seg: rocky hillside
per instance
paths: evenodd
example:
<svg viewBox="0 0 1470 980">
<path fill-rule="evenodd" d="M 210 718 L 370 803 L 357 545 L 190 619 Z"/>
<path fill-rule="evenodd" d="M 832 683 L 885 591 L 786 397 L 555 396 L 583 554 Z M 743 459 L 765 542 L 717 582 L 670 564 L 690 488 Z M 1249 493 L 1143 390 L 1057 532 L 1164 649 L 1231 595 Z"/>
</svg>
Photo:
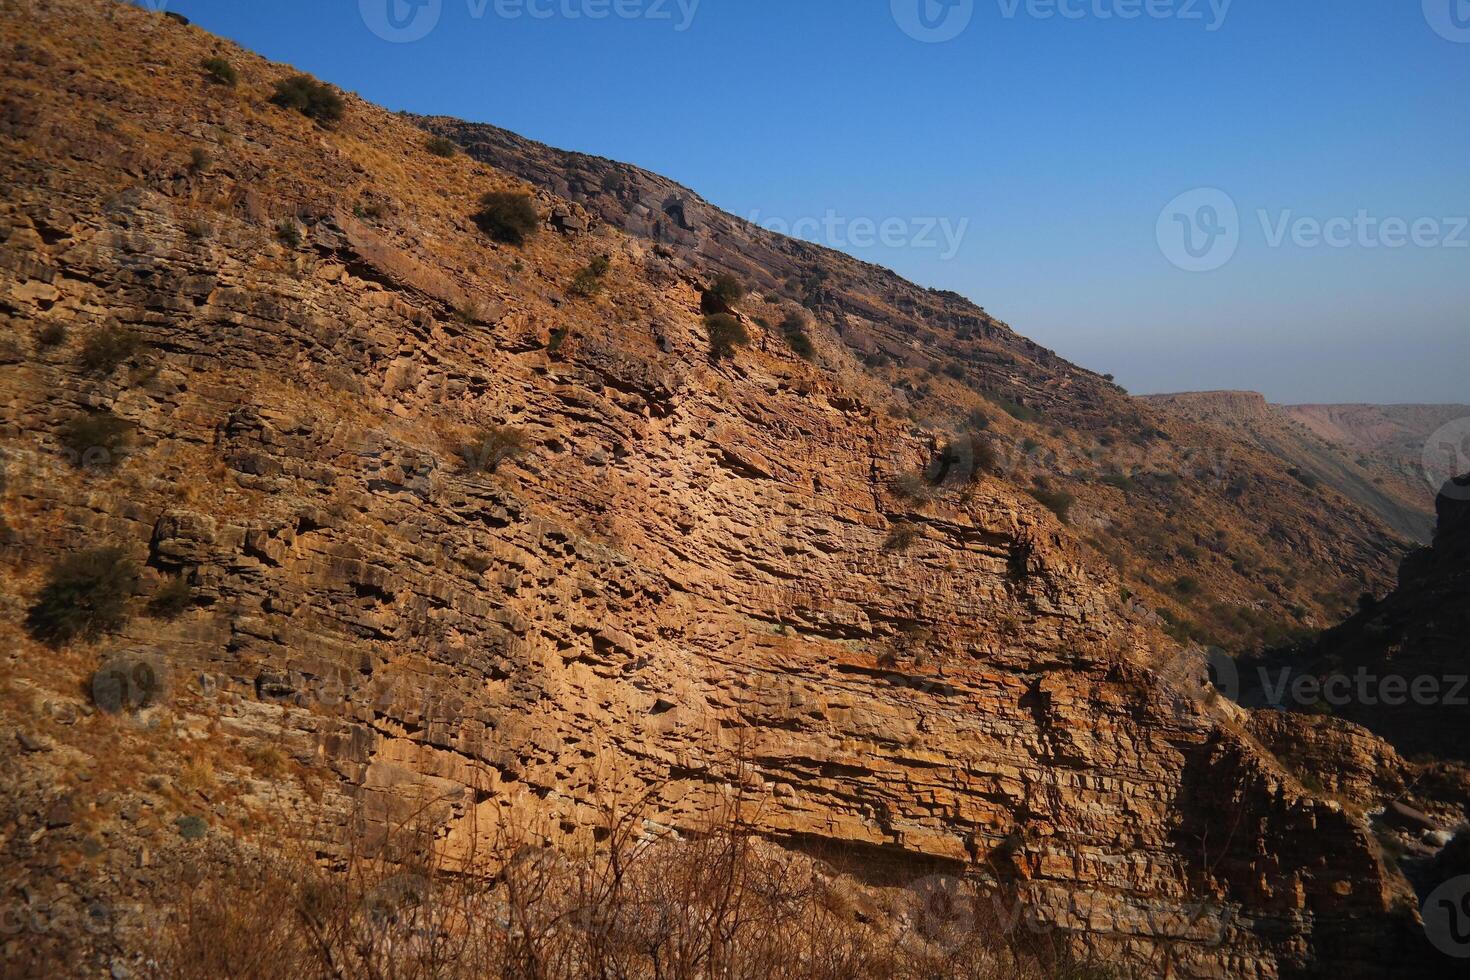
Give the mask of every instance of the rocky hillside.
<svg viewBox="0 0 1470 980">
<path fill-rule="evenodd" d="M 1434 528 L 1434 488 L 1424 477 L 1425 444 L 1434 432 L 1449 422 L 1470 418 L 1470 406 L 1273 405 L 1257 392 L 1223 391 L 1145 396 L 1145 400 L 1183 418 L 1221 427 L 1233 436 L 1285 461 L 1308 486 L 1329 486 L 1410 540 L 1428 542 Z"/>
<path fill-rule="evenodd" d="M 776 325 L 796 306 L 810 319 L 817 365 L 863 392 L 876 412 L 911 423 L 938 443 L 968 431 L 976 412 L 986 420 L 985 436 L 1008 483 L 1066 503 L 1073 534 L 1118 571 L 1130 593 L 1162 616 L 1172 634 L 1243 652 L 1339 621 L 1362 591 L 1385 591 L 1405 545 L 1357 499 L 1379 500 L 1344 481 L 1357 496 L 1345 500 L 1336 483 L 1308 486 L 1288 472 L 1298 464 L 1278 446 L 1128 395 L 1106 378 L 1074 365 L 1026 338 L 958 295 L 920 288 L 887 270 L 816 245 L 778 235 L 722 211 L 686 188 L 637 167 L 540 145 L 497 127 L 445 118 L 406 117 L 461 146 L 475 159 L 520 177 L 565 202 L 551 220 L 570 230 L 618 231 L 654 245 L 657 255 L 693 276 L 734 273 L 756 290 L 749 314 Z M 1405 537 L 1429 525 L 1406 508 L 1386 508 Z"/>
<path fill-rule="evenodd" d="M 145 969 L 152 925 L 183 897 L 166 882 L 234 875 L 208 847 L 237 839 L 273 846 L 309 825 L 311 853 L 329 864 L 407 820 L 427 820 L 436 851 L 463 856 L 486 834 L 514 822 L 554 849 L 594 848 L 609 793 L 647 794 L 646 830 L 698 831 L 738 784 L 756 803 L 755 829 L 774 845 L 812 853 L 860 887 L 898 886 L 937 874 L 983 882 L 1075 949 L 1145 975 L 1372 975 L 1420 953 L 1410 889 L 1385 859 L 1361 803 L 1318 792 L 1259 743 L 1237 708 L 1206 695 L 1202 669 L 1151 607 L 1276 609 L 1306 622 L 1389 561 L 1395 541 L 1344 502 L 1309 492 L 1258 452 L 1156 413 L 964 305 L 834 254 L 767 239 L 810 275 L 796 283 L 755 262 L 739 268 L 758 294 L 710 288 L 732 259 L 614 228 L 567 187 L 525 185 L 521 168 L 441 152 L 417 126 L 346 94 L 340 105 L 291 73 L 186 24 L 107 0 L 5 0 L 0 26 L 0 396 L 5 477 L 0 619 L 6 642 L 0 887 L 22 921 L 75 924 L 4 936 L 6 961 L 56 956 L 70 973 Z M 1132 477 L 1075 463 L 1105 439 L 1160 454 Z M 1035 447 L 992 468 L 972 437 L 966 465 L 956 428 L 983 405 L 995 444 Z M 529 228 L 487 217 L 487 192 L 534 209 Z M 1216 454 L 1209 478 L 1178 477 L 1192 447 Z M 693 197 L 660 213 L 695 229 L 706 213 Z M 1195 570 L 1195 588 L 1161 583 L 1177 569 Z M 807 327 L 781 329 L 802 301 Z"/>
</svg>

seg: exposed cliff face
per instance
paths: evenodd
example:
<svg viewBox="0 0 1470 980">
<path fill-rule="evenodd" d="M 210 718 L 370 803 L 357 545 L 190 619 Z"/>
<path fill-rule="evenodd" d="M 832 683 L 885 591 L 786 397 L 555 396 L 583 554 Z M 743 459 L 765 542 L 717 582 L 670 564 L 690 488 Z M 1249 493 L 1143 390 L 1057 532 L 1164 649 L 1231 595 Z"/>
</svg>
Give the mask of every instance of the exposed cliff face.
<svg viewBox="0 0 1470 980">
<path fill-rule="evenodd" d="M 1434 488 L 1424 477 L 1425 445 L 1437 429 L 1458 419 L 1470 419 L 1470 407 L 1417 405 L 1395 406 L 1285 406 L 1268 404 L 1263 396 L 1254 392 L 1200 392 L 1149 396 L 1144 399 L 1180 417 L 1215 425 L 1292 466 L 1303 480 L 1331 487 L 1408 539 L 1427 543 L 1434 527 Z"/>
<path fill-rule="evenodd" d="M 1271 409 L 1262 393 L 1248 391 L 1208 391 L 1153 395 L 1145 396 L 1146 400 L 1159 405 L 1165 405 L 1184 414 L 1214 421 L 1243 422 L 1268 418 L 1271 414 Z"/>
<path fill-rule="evenodd" d="M 1242 652 L 1302 629 L 1318 629 L 1341 619 L 1362 589 L 1384 589 L 1403 547 L 1376 516 L 1392 512 L 1400 534 L 1427 532 L 1427 519 L 1407 508 L 1362 509 L 1384 497 L 1344 481 L 1352 500 L 1305 486 L 1286 472 L 1297 458 L 1242 431 L 1221 430 L 1216 421 L 1130 397 L 1106 379 L 1070 363 L 1022 336 L 960 296 L 916 287 L 891 272 L 823 247 L 778 235 L 717 209 L 686 188 L 630 165 L 546 147 L 496 127 L 441 117 L 406 117 L 460 144 L 472 156 L 572 202 L 557 220 L 574 227 L 613 228 L 658 244 L 660 253 L 695 276 L 724 271 L 741 275 L 759 292 L 810 310 L 823 365 L 864 365 L 862 384 L 876 383 L 886 411 L 915 418 L 933 430 L 953 430 L 976 408 L 991 417 L 990 437 L 1009 481 L 1021 487 L 1037 481 L 1077 497 L 1070 518 L 1079 535 L 1119 569 L 1130 591 L 1171 618 L 1173 632 Z M 1221 393 L 1235 412 L 1270 415 L 1258 393 Z M 1175 587 L 1180 578 L 1204 583 L 1197 591 Z"/>
<path fill-rule="evenodd" d="M 1171 963 L 1177 974 L 1277 976 L 1312 966 L 1368 973 L 1399 957 L 1412 921 L 1384 916 L 1403 891 L 1355 808 L 1315 796 L 1240 729 L 1240 714 L 1154 672 L 1176 652 L 1148 610 L 1121 599 L 1118 576 L 1030 496 L 1000 478 L 945 483 L 923 503 L 894 495 L 890 475 L 932 463 L 943 434 L 882 412 L 882 386 L 825 333 L 820 364 L 805 363 L 755 320 L 784 308 L 756 298 L 740 308 L 755 344 L 713 364 L 698 307 L 707 272 L 639 237 L 584 225 L 580 207 L 541 189 L 535 203 L 548 225 L 523 249 L 489 242 L 470 218 L 481 193 L 518 184 L 484 163 L 430 156 L 420 129 L 350 96 L 342 125 L 329 131 L 263 100 L 285 71 L 194 29 L 100 0 L 5 5 L 0 74 L 0 308 L 9 338 L 0 360 L 5 468 L 4 696 L 7 902 L 112 902 L 122 947 L 160 903 L 150 855 L 187 848 L 178 835 L 244 833 L 310 816 L 338 826 L 325 851 L 428 805 L 446 850 L 513 818 L 535 822 L 550 844 L 584 840 L 593 805 L 609 785 L 658 786 L 657 820 L 697 828 L 745 759 L 764 834 L 786 845 L 819 849 L 856 876 L 987 873 L 1022 897 L 1040 920 L 1127 964 Z M 120 548 L 143 566 L 127 622 L 96 641 L 46 646 L 25 625 L 53 561 L 102 544 Z M 1060 419 L 1097 415 L 1123 397 L 996 326 L 979 334 L 1030 359 L 994 369 Z M 1268 520 L 1299 546 L 1293 562 L 1332 556 L 1339 576 L 1389 548 L 1378 531 L 1331 534 L 1295 502 Z M 459 458 L 472 433 L 494 425 L 520 432 L 530 452 L 483 473 Z M 597 296 L 567 294 L 576 273 L 604 253 L 612 265 Z M 128 436 L 77 445 L 78 420 L 107 412 Z M 240 72 L 237 89 L 210 84 L 198 64 L 223 52 Z M 1205 909 L 1182 936 L 1160 925 L 1159 911 Z M 178 577 L 189 587 L 173 618 L 153 598 Z M 139 664 L 166 682 L 139 705 Z M 862 328 L 897 345 L 899 326 L 877 317 Z M 900 525 L 913 533 L 903 550 L 885 546 Z M 1275 488 L 1248 457 L 1245 478 Z"/>
</svg>

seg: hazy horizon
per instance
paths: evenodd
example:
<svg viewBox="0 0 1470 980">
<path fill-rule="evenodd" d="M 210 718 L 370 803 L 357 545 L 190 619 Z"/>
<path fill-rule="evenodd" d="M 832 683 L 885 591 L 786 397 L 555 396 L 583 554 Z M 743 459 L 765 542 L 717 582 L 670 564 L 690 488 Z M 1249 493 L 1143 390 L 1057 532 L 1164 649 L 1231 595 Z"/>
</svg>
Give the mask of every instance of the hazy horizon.
<svg viewBox="0 0 1470 980">
<path fill-rule="evenodd" d="M 1140 394 L 1226 389 L 1259 391 L 1276 404 L 1459 404 L 1470 400 L 1462 376 L 1470 351 L 1470 189 L 1462 174 L 1470 139 L 1461 92 L 1470 76 L 1470 28 L 1435 2 L 1346 10 L 1322 0 L 1268 6 L 1231 0 L 885 0 L 861 5 L 669 0 L 361 0 L 329 6 L 265 0 L 246 6 L 199 0 L 142 0 L 389 107 L 491 123 L 551 145 L 612 158 L 665 175 L 736 215 L 888 267 L 918 283 L 963 294 L 1028 337 Z"/>
</svg>

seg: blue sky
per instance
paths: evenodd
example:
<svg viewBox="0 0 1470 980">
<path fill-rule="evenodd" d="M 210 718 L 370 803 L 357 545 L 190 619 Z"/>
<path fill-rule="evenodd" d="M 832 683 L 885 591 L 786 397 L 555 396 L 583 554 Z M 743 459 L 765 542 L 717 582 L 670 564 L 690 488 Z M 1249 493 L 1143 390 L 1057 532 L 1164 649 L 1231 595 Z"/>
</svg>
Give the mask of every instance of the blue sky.
<svg viewBox="0 0 1470 980">
<path fill-rule="evenodd" d="M 1226 388 L 1262 389 L 1273 401 L 1470 402 L 1470 173 L 1470 0 L 412 0 L 250 0 L 167 0 L 167 7 L 268 57 L 293 64 L 389 107 L 493 122 L 540 141 L 635 163 L 683 182 L 726 210 L 780 229 L 805 221 L 804 235 L 896 269 L 917 282 L 964 293 L 1023 333 L 1139 392 Z M 1231 239 L 1203 237 L 1229 215 L 1203 209 L 1197 188 L 1219 189 L 1236 213 L 1237 246 L 1206 250 L 1207 271 L 1186 271 L 1176 230 L 1198 249 Z M 1328 227 L 1333 245 L 1314 234 L 1312 221 Z M 863 225 L 888 223 L 886 242 Z"/>
</svg>

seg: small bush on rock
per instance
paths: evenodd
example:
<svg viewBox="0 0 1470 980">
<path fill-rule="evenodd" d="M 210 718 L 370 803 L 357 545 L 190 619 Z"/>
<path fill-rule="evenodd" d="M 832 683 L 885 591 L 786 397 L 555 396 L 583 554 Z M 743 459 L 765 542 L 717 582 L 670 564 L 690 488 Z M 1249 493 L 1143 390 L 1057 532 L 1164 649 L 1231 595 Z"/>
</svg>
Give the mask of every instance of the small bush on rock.
<svg viewBox="0 0 1470 980">
<path fill-rule="evenodd" d="M 148 612 L 151 617 L 172 621 L 183 614 L 193 604 L 193 593 L 186 577 L 182 575 L 170 579 L 153 595 L 148 604 Z"/>
<path fill-rule="evenodd" d="M 524 455 L 529 449 L 529 440 L 521 430 L 508 426 L 490 426 L 472 433 L 458 451 L 467 472 L 492 474 L 505 462 Z"/>
<path fill-rule="evenodd" d="M 334 124 L 342 119 L 345 109 L 345 103 L 339 94 L 329 86 L 305 75 L 297 75 L 278 82 L 270 102 L 280 107 L 295 110 L 323 125 Z"/>
<path fill-rule="evenodd" d="M 440 136 L 433 136 L 426 142 L 425 149 L 432 155 L 443 158 L 453 158 L 457 152 L 457 145 L 447 138 Z"/>
<path fill-rule="evenodd" d="M 137 566 L 120 547 L 101 547 L 80 552 L 63 559 L 52 567 L 42 591 L 28 612 L 26 623 L 29 631 L 36 639 L 55 646 L 76 639 L 90 640 L 121 628 L 127 620 L 127 603 L 133 592 L 137 576 Z"/>
<path fill-rule="evenodd" d="M 901 499 L 914 503 L 925 503 L 931 501 L 934 497 L 934 488 L 920 473 L 912 472 L 902 472 L 894 476 L 890 484 L 890 488 L 894 495 Z"/>
<path fill-rule="evenodd" d="M 599 292 L 603 285 L 602 281 L 610 266 L 610 256 L 602 255 L 593 259 L 589 265 L 579 271 L 568 291 L 571 295 L 579 297 L 589 297 Z"/>
<path fill-rule="evenodd" d="M 119 366 L 139 353 L 146 345 L 140 335 L 129 329 L 114 325 L 101 328 L 89 335 L 83 345 L 80 355 L 80 364 L 87 371 L 95 374 L 109 375 Z"/>
<path fill-rule="evenodd" d="M 521 245 L 536 233 L 540 220 L 530 195 L 523 192 L 489 192 L 480 199 L 481 210 L 475 214 L 473 219 L 478 227 L 491 238 L 511 245 Z"/>
<path fill-rule="evenodd" d="M 884 551 L 897 553 L 909 550 L 919 537 L 919 533 L 910 525 L 903 524 L 894 527 L 882 545 Z"/>
<path fill-rule="evenodd" d="M 747 291 L 743 282 L 737 277 L 726 272 L 716 277 L 714 281 L 703 293 L 701 302 L 703 313 L 722 313 L 731 311 L 738 302 L 745 297 Z"/>
<path fill-rule="evenodd" d="M 733 356 L 736 348 L 749 344 L 749 337 L 743 325 L 730 314 L 717 313 L 705 316 L 705 325 L 709 334 L 711 360 L 716 362 Z"/>
<path fill-rule="evenodd" d="M 303 240 L 299 225 L 294 220 L 286 219 L 278 223 L 276 230 L 276 237 L 283 244 L 292 249 L 299 248 Z"/>
<path fill-rule="evenodd" d="M 226 59 L 218 57 L 212 57 L 204 60 L 200 65 L 211 82 L 229 87 L 235 87 L 238 81 L 238 72 Z"/>
<path fill-rule="evenodd" d="M 1070 508 L 1075 502 L 1075 496 L 1065 491 L 1042 488 L 1034 488 L 1029 491 L 1030 495 L 1049 509 L 1064 523 L 1068 523 Z"/>
<path fill-rule="evenodd" d="M 130 448 L 133 425 L 108 410 L 78 414 L 62 425 L 58 437 L 75 466 L 108 469 L 114 467 Z"/>
<path fill-rule="evenodd" d="M 796 355 L 807 361 L 815 360 L 815 348 L 807 332 L 807 321 L 800 313 L 792 312 L 786 316 L 781 325 L 782 334 L 787 344 Z"/>
</svg>

